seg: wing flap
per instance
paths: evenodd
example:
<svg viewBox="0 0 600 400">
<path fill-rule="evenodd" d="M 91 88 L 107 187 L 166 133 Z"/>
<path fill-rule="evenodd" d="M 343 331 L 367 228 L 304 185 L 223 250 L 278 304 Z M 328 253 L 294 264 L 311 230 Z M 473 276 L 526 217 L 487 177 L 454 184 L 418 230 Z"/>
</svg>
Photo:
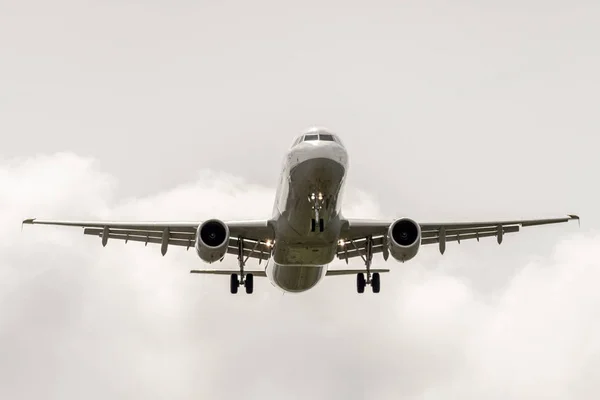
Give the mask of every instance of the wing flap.
<svg viewBox="0 0 600 400">
<path fill-rule="evenodd" d="M 343 269 L 339 270 L 329 270 L 326 272 L 326 276 L 335 276 L 348 275 L 352 275 L 360 273 L 367 273 L 366 269 Z M 370 269 L 371 274 L 372 273 L 387 273 L 391 271 L 388 269 Z"/>
<path fill-rule="evenodd" d="M 446 233 L 445 241 L 448 242 L 477 239 L 485 237 L 493 237 L 498 235 L 498 229 L 494 229 L 493 231 L 487 230 L 478 231 L 471 229 L 466 229 L 464 233 L 459 230 L 454 230 L 452 235 Z M 430 244 L 439 243 L 440 239 L 438 232 L 435 234 L 421 239 L 421 244 L 425 245 Z M 503 233 L 513 233 L 519 231 L 519 227 L 517 226 L 503 228 Z"/>
<path fill-rule="evenodd" d="M 139 230 L 119 229 L 109 229 L 109 235 L 115 234 L 120 235 L 140 237 L 158 238 L 162 238 L 164 231 Z M 195 232 L 173 232 L 169 229 L 169 236 L 171 239 L 188 240 L 195 241 Z M 93 235 L 101 237 L 103 233 L 103 229 L 91 228 L 84 228 L 84 234 L 89 235 Z"/>
<path fill-rule="evenodd" d="M 161 238 L 142 236 L 135 236 L 119 234 L 110 233 L 107 238 L 111 239 L 122 240 L 126 242 L 130 241 L 137 242 L 157 244 L 161 244 L 163 243 Z M 178 246 L 185 247 L 189 248 L 194 246 L 194 240 L 169 239 L 167 244 Z"/>
<path fill-rule="evenodd" d="M 248 239 L 244 238 L 243 241 L 243 248 L 249 250 L 262 251 L 266 253 L 271 253 L 271 248 L 270 241 L 265 241 L 252 239 Z M 229 242 L 229 246 L 237 248 L 239 244 L 239 238 L 235 237 L 231 237 Z"/>
<path fill-rule="evenodd" d="M 492 227 L 470 228 L 465 228 L 445 229 L 445 233 L 447 238 L 452 236 L 461 235 L 476 234 L 493 233 L 497 233 L 499 227 L 496 226 Z M 429 230 L 427 231 L 422 231 L 422 238 L 431 238 L 438 237 L 439 233 L 439 230 Z M 505 233 L 512 232 L 519 232 L 519 226 L 511 225 L 513 226 L 505 226 L 503 229 Z"/>
<path fill-rule="evenodd" d="M 336 252 L 338 259 L 346 260 L 357 257 L 366 257 L 366 248 L 367 238 L 355 238 L 357 239 L 346 240 L 342 240 L 338 243 L 337 252 Z M 372 237 L 372 254 L 384 252 L 385 239 L 384 236 Z"/>
<path fill-rule="evenodd" d="M 270 252 L 262 252 L 255 249 L 252 249 L 244 248 L 243 253 L 244 258 L 249 258 L 258 259 L 259 261 L 266 260 L 270 258 Z M 227 249 L 227 253 L 230 254 L 234 255 L 238 255 L 238 248 L 236 247 L 229 246 Z"/>
<path fill-rule="evenodd" d="M 362 257 L 366 257 L 366 246 L 363 245 L 357 249 L 353 248 L 348 248 L 348 247 L 340 249 L 338 247 L 337 255 L 338 259 L 347 260 L 351 258 Z M 372 253 L 375 254 L 382 253 L 384 250 L 384 245 L 380 244 L 372 247 Z"/>
</svg>

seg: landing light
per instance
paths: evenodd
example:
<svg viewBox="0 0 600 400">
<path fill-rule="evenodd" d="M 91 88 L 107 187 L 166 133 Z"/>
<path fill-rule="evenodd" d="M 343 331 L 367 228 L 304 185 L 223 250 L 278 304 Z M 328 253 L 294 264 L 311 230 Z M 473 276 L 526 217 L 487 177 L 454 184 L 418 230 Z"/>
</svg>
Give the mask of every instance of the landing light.
<svg viewBox="0 0 600 400">
<path fill-rule="evenodd" d="M 267 247 L 271 247 L 272 245 L 272 244 L 271 240 L 267 240 L 265 243 Z"/>
<path fill-rule="evenodd" d="M 341 246 L 345 246 L 345 241 L 343 240 L 339 240 L 338 244 Z"/>
</svg>

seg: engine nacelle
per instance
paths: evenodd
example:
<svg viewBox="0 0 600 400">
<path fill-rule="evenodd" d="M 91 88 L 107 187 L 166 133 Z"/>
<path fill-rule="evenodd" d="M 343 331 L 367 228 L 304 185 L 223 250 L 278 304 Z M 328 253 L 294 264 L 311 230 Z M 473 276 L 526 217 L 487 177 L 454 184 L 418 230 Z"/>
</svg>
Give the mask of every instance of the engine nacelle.
<svg viewBox="0 0 600 400">
<path fill-rule="evenodd" d="M 198 255 L 204 262 L 211 263 L 220 260 L 225 256 L 228 246 L 230 233 L 227 225 L 223 222 L 216 219 L 204 221 L 198 228 L 196 234 L 196 239 L 195 248 Z"/>
<path fill-rule="evenodd" d="M 387 245 L 390 253 L 394 259 L 403 262 L 407 261 L 415 257 L 420 247 L 421 241 L 421 232 L 420 225 L 408 218 L 401 218 L 392 223 L 389 228 L 387 236 Z"/>
</svg>

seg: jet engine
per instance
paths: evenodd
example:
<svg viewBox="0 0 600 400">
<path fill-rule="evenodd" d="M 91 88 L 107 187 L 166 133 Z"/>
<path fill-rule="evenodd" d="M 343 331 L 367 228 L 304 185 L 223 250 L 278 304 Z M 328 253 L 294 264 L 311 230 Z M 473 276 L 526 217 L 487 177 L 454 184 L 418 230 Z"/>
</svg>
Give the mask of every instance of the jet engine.
<svg viewBox="0 0 600 400">
<path fill-rule="evenodd" d="M 418 252 L 421 242 L 421 232 L 420 225 L 408 218 L 401 218 L 392 223 L 389 228 L 387 236 L 387 244 L 390 254 L 397 260 L 403 262 L 407 261 L 415 257 Z"/>
<path fill-rule="evenodd" d="M 220 260 L 225 256 L 228 246 L 230 233 L 227 225 L 219 220 L 214 219 L 203 222 L 198 228 L 196 234 L 196 239 L 195 248 L 198 255 L 204 262 L 211 263 Z"/>
</svg>

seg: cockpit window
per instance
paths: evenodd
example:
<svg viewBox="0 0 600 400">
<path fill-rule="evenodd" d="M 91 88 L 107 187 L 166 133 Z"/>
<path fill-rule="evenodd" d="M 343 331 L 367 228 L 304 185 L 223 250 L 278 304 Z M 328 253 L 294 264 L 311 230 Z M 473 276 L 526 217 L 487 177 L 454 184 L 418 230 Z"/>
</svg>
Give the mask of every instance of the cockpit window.
<svg viewBox="0 0 600 400">
<path fill-rule="evenodd" d="M 330 134 L 319 134 L 319 140 L 326 141 L 335 141 L 334 138 L 334 136 Z"/>
<path fill-rule="evenodd" d="M 293 147 L 300 144 L 304 141 L 321 141 L 334 142 L 342 145 L 341 141 L 337 135 L 328 133 L 321 133 L 318 131 L 312 131 L 316 133 L 307 133 L 296 138 L 292 146 Z"/>
</svg>

